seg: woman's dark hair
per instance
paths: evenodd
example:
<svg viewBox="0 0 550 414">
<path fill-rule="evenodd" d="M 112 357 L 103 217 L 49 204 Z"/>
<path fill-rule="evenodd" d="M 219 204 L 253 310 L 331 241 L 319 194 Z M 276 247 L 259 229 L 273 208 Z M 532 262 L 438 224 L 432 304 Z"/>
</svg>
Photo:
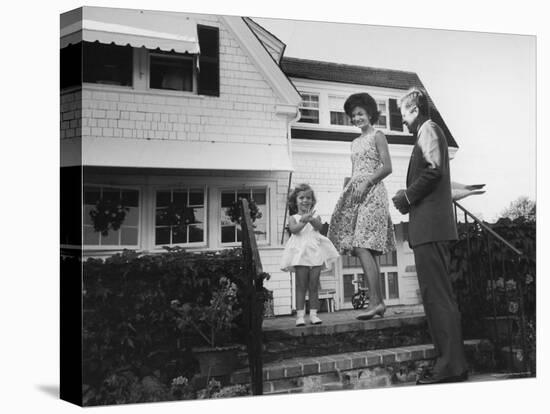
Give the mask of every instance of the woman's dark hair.
<svg viewBox="0 0 550 414">
<path fill-rule="evenodd" d="M 378 110 L 377 104 L 373 97 L 366 93 L 356 93 L 348 97 L 344 104 L 344 110 L 347 115 L 351 118 L 352 116 L 352 112 L 355 107 L 360 107 L 364 109 L 369 117 L 369 123 L 374 124 L 378 121 L 380 112 Z"/>
<path fill-rule="evenodd" d="M 288 196 L 288 203 L 289 211 L 290 215 L 294 215 L 298 212 L 297 201 L 297 197 L 300 192 L 311 192 L 312 198 L 312 208 L 316 203 L 316 199 L 315 194 L 312 188 L 309 184 L 303 183 L 296 186 Z"/>
</svg>

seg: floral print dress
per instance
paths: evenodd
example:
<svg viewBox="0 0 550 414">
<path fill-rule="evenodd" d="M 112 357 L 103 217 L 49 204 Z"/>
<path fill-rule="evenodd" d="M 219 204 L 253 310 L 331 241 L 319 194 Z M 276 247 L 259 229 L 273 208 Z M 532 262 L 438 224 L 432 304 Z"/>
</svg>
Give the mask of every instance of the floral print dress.
<svg viewBox="0 0 550 414">
<path fill-rule="evenodd" d="M 351 255 L 354 247 L 366 248 L 374 251 L 380 255 L 395 250 L 395 239 L 392 222 L 390 217 L 388 195 L 384 183 L 380 181 L 372 187 L 359 203 L 352 202 L 352 188 L 368 178 L 378 168 L 382 165 L 380 155 L 376 147 L 375 140 L 376 131 L 355 139 L 351 145 L 352 176 L 343 191 L 335 207 L 330 223 L 328 236 L 340 254 Z"/>
</svg>

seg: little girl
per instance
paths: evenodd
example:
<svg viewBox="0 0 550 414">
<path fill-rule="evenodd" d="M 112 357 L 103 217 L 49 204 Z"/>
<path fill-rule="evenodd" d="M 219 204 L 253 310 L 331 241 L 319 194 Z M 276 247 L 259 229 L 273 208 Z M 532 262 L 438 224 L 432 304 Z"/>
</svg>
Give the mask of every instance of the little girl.
<svg viewBox="0 0 550 414">
<path fill-rule="evenodd" d="M 296 326 L 305 326 L 305 302 L 306 290 L 309 294 L 310 314 L 310 323 L 315 324 L 323 323 L 316 313 L 319 307 L 318 289 L 321 270 L 327 266 L 328 261 L 338 258 L 339 254 L 329 239 L 319 233 L 322 223 L 320 217 L 315 215 L 314 207 L 317 202 L 312 188 L 307 184 L 300 184 L 292 192 L 289 197 L 289 210 L 292 215 L 289 220 L 289 229 L 292 234 L 284 249 L 281 265 L 283 271 L 294 271 L 296 275 L 296 303 L 297 315 Z"/>
</svg>

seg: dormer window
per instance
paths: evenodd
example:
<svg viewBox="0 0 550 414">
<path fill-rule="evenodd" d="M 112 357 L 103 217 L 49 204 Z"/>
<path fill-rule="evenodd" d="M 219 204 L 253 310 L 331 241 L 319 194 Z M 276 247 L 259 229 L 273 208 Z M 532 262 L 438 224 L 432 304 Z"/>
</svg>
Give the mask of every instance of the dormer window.
<svg viewBox="0 0 550 414">
<path fill-rule="evenodd" d="M 301 116 L 299 122 L 315 124 L 319 124 L 319 95 L 307 93 L 301 94 L 302 98 L 302 102 L 299 109 L 300 109 Z"/>
</svg>

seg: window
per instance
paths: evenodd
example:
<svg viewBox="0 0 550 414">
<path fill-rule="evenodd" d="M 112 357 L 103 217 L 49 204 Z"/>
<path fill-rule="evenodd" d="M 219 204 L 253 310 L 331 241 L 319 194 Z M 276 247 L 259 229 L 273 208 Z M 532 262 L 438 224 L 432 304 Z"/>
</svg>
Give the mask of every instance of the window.
<svg viewBox="0 0 550 414">
<path fill-rule="evenodd" d="M 194 59 L 191 55 L 175 53 L 174 52 L 158 53 L 150 53 L 150 88 L 155 89 L 160 89 L 182 91 L 193 91 L 195 82 L 194 77 Z"/>
<path fill-rule="evenodd" d="M 83 42 L 83 82 L 127 86 L 132 86 L 133 66 L 133 49 L 129 46 L 118 46 L 110 44 L 103 44 L 96 42 Z"/>
<path fill-rule="evenodd" d="M 253 188 L 244 190 L 221 190 L 221 202 L 220 209 L 221 219 L 220 224 L 221 244 L 242 242 L 240 225 L 233 223 L 230 218 L 228 211 L 238 199 L 243 198 L 248 200 L 253 199 L 263 216 L 254 222 L 254 230 L 257 242 L 267 242 L 268 238 L 267 230 L 268 216 L 267 189 L 263 188 Z"/>
<path fill-rule="evenodd" d="M 300 111 L 301 115 L 299 122 L 304 123 L 308 123 L 319 124 L 319 96 L 314 94 L 309 94 L 301 94 L 302 100 L 300 107 Z"/>
<path fill-rule="evenodd" d="M 387 128 L 387 103 L 385 99 L 378 99 L 376 100 L 379 112 L 379 118 L 375 126 L 385 129 Z"/>
<path fill-rule="evenodd" d="M 137 246 L 139 238 L 140 206 L 139 205 L 139 191 L 134 189 L 94 186 L 84 186 L 84 193 L 83 224 L 83 237 L 84 245 L 89 246 L 115 246 L 119 247 L 126 246 Z M 96 211 L 100 204 L 108 206 L 114 204 L 119 205 L 128 209 L 125 213 L 124 219 L 117 231 L 110 227 L 107 232 L 103 233 L 94 229 L 91 212 Z"/>
<path fill-rule="evenodd" d="M 344 112 L 343 107 L 345 101 L 345 97 L 339 97 L 329 96 L 330 123 L 332 125 L 342 125 L 351 126 L 352 124 L 350 119 L 348 115 Z"/>
<path fill-rule="evenodd" d="M 206 240 L 205 236 L 206 224 L 206 209 L 205 188 L 176 188 L 172 189 L 165 189 L 156 191 L 155 216 L 155 246 L 167 245 L 169 246 L 178 245 L 203 244 Z"/>
</svg>

